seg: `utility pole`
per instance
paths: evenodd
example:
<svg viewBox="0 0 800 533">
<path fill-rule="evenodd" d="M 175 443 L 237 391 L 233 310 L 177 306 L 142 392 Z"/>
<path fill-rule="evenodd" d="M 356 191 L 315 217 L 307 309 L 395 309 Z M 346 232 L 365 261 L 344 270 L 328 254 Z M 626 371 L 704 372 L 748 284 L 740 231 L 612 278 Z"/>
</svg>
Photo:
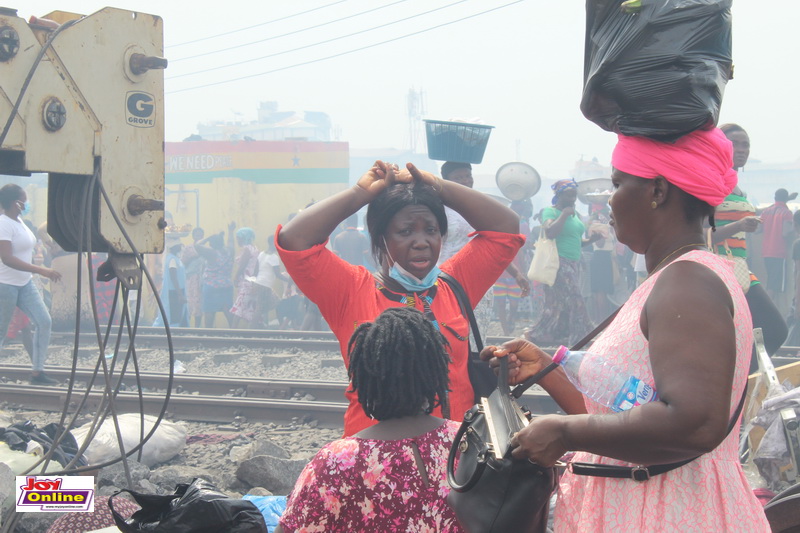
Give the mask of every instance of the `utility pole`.
<svg viewBox="0 0 800 533">
<path fill-rule="evenodd" d="M 419 134 L 419 130 L 421 123 L 421 119 L 424 115 L 426 111 L 425 100 L 425 93 L 421 88 L 418 92 L 413 87 L 409 89 L 407 97 L 407 107 L 409 131 L 409 148 L 412 153 L 416 153 L 417 149 L 417 141 Z"/>
</svg>

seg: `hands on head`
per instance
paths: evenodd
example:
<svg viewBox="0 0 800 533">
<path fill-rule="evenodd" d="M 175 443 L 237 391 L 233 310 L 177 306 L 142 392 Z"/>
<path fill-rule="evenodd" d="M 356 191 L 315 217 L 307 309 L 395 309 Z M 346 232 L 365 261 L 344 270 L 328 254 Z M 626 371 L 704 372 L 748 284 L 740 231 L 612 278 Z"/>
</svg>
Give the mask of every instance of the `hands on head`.
<svg viewBox="0 0 800 533">
<path fill-rule="evenodd" d="M 401 169 L 397 165 L 378 160 L 358 181 L 355 185 L 375 197 L 388 187 L 396 183 L 410 183 L 417 181 L 430 185 L 438 192 L 442 191 L 441 179 L 431 173 L 417 169 L 412 163 L 407 163 L 405 168 Z"/>
</svg>

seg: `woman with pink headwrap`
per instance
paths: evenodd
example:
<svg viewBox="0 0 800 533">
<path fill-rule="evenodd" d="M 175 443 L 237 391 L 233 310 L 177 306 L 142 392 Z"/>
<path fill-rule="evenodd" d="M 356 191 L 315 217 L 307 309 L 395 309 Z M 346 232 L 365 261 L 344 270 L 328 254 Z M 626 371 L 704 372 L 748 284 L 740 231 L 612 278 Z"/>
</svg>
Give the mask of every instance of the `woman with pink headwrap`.
<svg viewBox="0 0 800 533">
<path fill-rule="evenodd" d="M 572 461 L 605 465 L 588 474 L 573 463 L 560 481 L 554 531 L 731 531 L 766 532 L 771 531 L 760 504 L 750 488 L 738 460 L 739 419 L 737 409 L 746 386 L 752 342 L 752 323 L 746 299 L 727 260 L 706 250 L 702 224 L 736 185 L 736 173 L 731 167 L 731 144 L 717 128 L 693 132 L 670 144 L 622 135 L 612 157 L 614 193 L 610 200 L 611 216 L 619 241 L 645 256 L 649 276 L 633 293 L 608 328 L 593 343 L 586 358 L 603 357 L 657 390 L 657 399 L 617 413 L 583 396 L 568 380 L 560 367 L 539 382 L 568 414 L 539 416 L 512 439 L 514 457 L 525 458 L 542 465 L 552 465 L 568 451 L 577 451 Z M 551 363 L 551 356 L 527 341 L 516 339 L 500 347 L 486 347 L 483 358 L 510 356 L 510 383 L 519 383 Z"/>
</svg>

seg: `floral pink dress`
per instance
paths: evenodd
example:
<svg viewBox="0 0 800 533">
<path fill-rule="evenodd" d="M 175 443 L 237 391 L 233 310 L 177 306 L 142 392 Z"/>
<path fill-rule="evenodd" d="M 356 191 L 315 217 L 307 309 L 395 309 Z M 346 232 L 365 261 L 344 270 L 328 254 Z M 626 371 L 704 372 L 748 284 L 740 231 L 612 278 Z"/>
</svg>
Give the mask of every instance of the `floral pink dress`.
<svg viewBox="0 0 800 533">
<path fill-rule="evenodd" d="M 287 508 L 279 522 L 287 533 L 338 532 L 462 532 L 454 513 L 445 501 L 450 489 L 446 477 L 446 465 L 448 452 L 459 426 L 457 422 L 447 421 L 435 429 L 418 437 L 395 440 L 380 440 L 349 437 L 334 441 L 324 446 L 304 469 L 288 499 Z M 429 485 L 425 484 L 416 465 L 414 454 L 415 446 L 418 450 L 426 469 Z"/>
<path fill-rule="evenodd" d="M 682 467 L 641 482 L 631 480 L 584 476 L 565 473 L 560 483 L 555 516 L 556 532 L 708 532 L 769 532 L 770 528 L 760 504 L 754 495 L 740 466 L 737 448 L 740 428 L 738 424 L 717 448 Z M 648 345 L 639 325 L 642 309 L 661 272 L 660 270 L 636 289 L 613 322 L 592 346 L 591 353 L 603 354 L 614 362 L 645 381 L 653 384 Z M 730 411 L 731 417 L 736 410 L 745 386 L 750 363 L 752 340 L 752 323 L 748 305 L 732 270 L 724 259 L 705 251 L 691 251 L 678 259 L 698 262 L 713 270 L 729 288 L 734 303 L 737 353 Z M 629 463 L 579 451 L 573 461 L 633 466 Z M 607 413 L 608 409 L 587 399 L 586 406 L 590 414 Z"/>
</svg>

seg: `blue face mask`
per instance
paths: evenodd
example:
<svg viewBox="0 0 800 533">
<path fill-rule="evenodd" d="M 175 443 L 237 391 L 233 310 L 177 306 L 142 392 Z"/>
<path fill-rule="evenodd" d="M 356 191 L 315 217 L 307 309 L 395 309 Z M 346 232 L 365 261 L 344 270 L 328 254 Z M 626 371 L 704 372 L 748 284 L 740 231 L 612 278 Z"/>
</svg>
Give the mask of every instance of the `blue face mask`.
<svg viewBox="0 0 800 533">
<path fill-rule="evenodd" d="M 20 209 L 20 214 L 22 215 L 26 215 L 30 213 L 30 202 L 22 203 L 21 201 L 17 201 L 17 205 Z"/>
<path fill-rule="evenodd" d="M 389 272 L 389 276 L 403 286 L 407 290 L 413 292 L 422 292 L 432 287 L 440 275 L 441 271 L 436 264 L 427 275 L 422 279 L 419 278 L 410 273 L 397 263 L 391 256 L 384 240 L 385 247 L 389 258 L 393 264 Z"/>
<path fill-rule="evenodd" d="M 407 290 L 413 292 L 421 292 L 426 290 L 433 286 L 442 271 L 436 266 L 422 279 L 418 278 L 404 269 L 396 263 L 390 269 L 389 274 L 391 278 L 397 281 Z"/>
</svg>

